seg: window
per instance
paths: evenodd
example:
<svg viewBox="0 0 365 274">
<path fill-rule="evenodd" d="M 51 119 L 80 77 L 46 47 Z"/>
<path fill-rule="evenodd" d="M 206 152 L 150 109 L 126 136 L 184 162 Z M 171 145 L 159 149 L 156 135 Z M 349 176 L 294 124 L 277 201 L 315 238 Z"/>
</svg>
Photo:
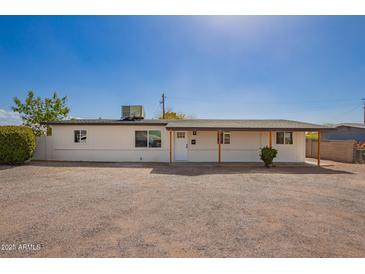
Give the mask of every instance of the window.
<svg viewBox="0 0 365 274">
<path fill-rule="evenodd" d="M 230 144 L 230 132 L 223 132 L 225 131 L 221 132 L 220 137 L 220 143 L 223 144 Z M 219 142 L 217 138 L 217 143 Z"/>
<path fill-rule="evenodd" d="M 223 132 L 223 143 L 226 144 L 230 144 L 230 132 Z"/>
<path fill-rule="evenodd" d="M 147 131 L 135 131 L 135 147 L 147 147 Z"/>
<path fill-rule="evenodd" d="M 149 147 L 161 147 L 161 131 L 159 130 L 150 130 L 149 133 Z"/>
<path fill-rule="evenodd" d="M 293 132 L 277 132 L 276 135 L 276 144 L 293 144 Z"/>
<path fill-rule="evenodd" d="M 143 131 L 135 131 L 135 147 L 145 148 L 149 147 L 150 148 L 160 148 L 161 146 L 161 131 L 159 130 L 148 130 Z"/>
<path fill-rule="evenodd" d="M 185 138 L 185 132 L 176 132 L 176 137 L 179 138 Z"/>
<path fill-rule="evenodd" d="M 87 135 L 87 131 L 85 130 L 74 130 L 74 143 L 86 143 Z"/>
</svg>

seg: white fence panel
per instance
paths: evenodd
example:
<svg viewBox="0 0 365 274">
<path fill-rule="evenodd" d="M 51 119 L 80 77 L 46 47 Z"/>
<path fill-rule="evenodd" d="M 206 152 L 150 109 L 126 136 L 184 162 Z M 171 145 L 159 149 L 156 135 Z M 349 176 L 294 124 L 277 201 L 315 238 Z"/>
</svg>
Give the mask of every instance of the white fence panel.
<svg viewBox="0 0 365 274">
<path fill-rule="evenodd" d="M 32 160 L 47 160 L 47 136 L 39 136 L 41 137 L 36 137 L 36 148 L 32 158 Z"/>
</svg>

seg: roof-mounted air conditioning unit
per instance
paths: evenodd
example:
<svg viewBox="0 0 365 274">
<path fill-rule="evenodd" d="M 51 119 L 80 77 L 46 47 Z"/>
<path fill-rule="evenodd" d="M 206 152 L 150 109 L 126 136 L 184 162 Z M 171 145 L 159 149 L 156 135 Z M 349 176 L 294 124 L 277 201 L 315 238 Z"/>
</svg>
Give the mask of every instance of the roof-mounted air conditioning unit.
<svg viewBox="0 0 365 274">
<path fill-rule="evenodd" d="M 121 119 L 124 120 L 139 120 L 144 119 L 145 114 L 144 111 L 144 107 L 141 105 L 126 105 L 128 106 L 123 106 L 121 107 L 122 115 Z"/>
</svg>

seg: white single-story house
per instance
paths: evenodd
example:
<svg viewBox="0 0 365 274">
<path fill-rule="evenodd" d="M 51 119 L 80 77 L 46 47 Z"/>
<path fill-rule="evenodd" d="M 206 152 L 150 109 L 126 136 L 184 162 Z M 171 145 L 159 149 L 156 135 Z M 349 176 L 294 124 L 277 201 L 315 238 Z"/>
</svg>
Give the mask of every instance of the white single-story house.
<svg viewBox="0 0 365 274">
<path fill-rule="evenodd" d="M 65 161 L 93 161 L 116 162 L 249 162 L 260 162 L 260 147 L 270 146 L 278 150 L 277 162 L 286 162 L 303 163 L 305 159 L 305 131 L 319 131 L 327 127 L 315 124 L 286 120 L 232 120 L 210 119 L 167 120 L 149 119 L 127 120 L 87 119 L 80 120 L 67 120 L 47 123 L 52 129 L 52 135 L 40 138 L 37 142 L 38 147 L 34 159 Z"/>
</svg>

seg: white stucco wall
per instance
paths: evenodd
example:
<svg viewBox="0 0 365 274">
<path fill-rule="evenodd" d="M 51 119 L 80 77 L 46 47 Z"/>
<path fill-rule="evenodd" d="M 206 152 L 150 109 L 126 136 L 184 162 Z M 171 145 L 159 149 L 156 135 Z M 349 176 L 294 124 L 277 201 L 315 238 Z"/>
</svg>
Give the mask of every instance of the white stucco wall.
<svg viewBox="0 0 365 274">
<path fill-rule="evenodd" d="M 268 145 L 268 132 L 231 131 L 231 140 L 230 144 L 221 144 L 221 158 L 223 162 L 260 162 L 259 154 L 260 152 L 260 148 Z M 188 148 L 188 160 L 194 162 L 216 162 L 218 158 L 218 154 L 217 135 L 216 131 L 198 131 L 196 135 L 192 135 L 192 132 L 188 132 L 189 143 Z M 272 132 L 272 143 L 274 148 L 278 149 L 278 155 L 275 160 L 278 162 L 305 162 L 305 132 L 293 132 L 293 144 L 289 145 L 276 145 L 276 132 Z M 196 145 L 191 145 L 191 139 L 196 139 Z"/>
<path fill-rule="evenodd" d="M 107 125 L 90 125 L 86 126 L 72 125 L 61 125 L 59 126 L 53 126 L 52 135 L 37 141 L 38 146 L 35 155 L 32 159 L 45 160 L 76 161 L 94 161 L 117 162 L 129 161 L 132 162 L 169 162 L 170 151 L 169 148 L 169 132 L 162 126 L 129 126 Z M 231 131 L 231 144 L 222 144 L 222 152 L 221 156 L 223 162 L 260 162 L 259 156 L 260 148 L 268 145 L 268 132 Z M 187 131 L 188 145 L 188 161 L 195 162 L 217 162 L 218 158 L 218 154 L 217 135 L 216 131 L 197 131 L 197 135 L 193 135 L 192 131 Z M 278 162 L 305 162 L 305 132 L 293 132 L 293 145 L 276 145 L 276 132 L 272 132 L 272 138 L 273 147 L 278 149 L 278 156 L 275 161 Z M 135 130 L 157 130 L 161 130 L 162 143 L 161 148 L 135 148 Z M 87 143 L 74 143 L 74 130 L 87 130 Z M 192 139 L 196 139 L 196 145 L 191 144 Z"/>
<path fill-rule="evenodd" d="M 127 161 L 138 162 L 169 162 L 169 147 L 167 131 L 161 126 L 128 126 L 106 125 L 90 125 L 86 126 L 74 125 L 63 125 L 61 126 L 53 126 L 52 139 L 53 147 L 49 160 L 85 161 L 94 161 L 117 162 Z M 135 148 L 135 130 L 157 130 L 161 130 L 161 137 L 162 141 L 161 148 Z M 87 130 L 87 143 L 74 143 L 74 130 Z"/>
<path fill-rule="evenodd" d="M 276 132 L 273 132 L 273 147 L 277 149 L 278 151 L 278 156 L 276 160 L 278 162 L 305 162 L 305 144 L 306 146 L 305 137 L 305 132 L 293 132 L 293 144 L 291 145 L 276 144 Z"/>
</svg>

